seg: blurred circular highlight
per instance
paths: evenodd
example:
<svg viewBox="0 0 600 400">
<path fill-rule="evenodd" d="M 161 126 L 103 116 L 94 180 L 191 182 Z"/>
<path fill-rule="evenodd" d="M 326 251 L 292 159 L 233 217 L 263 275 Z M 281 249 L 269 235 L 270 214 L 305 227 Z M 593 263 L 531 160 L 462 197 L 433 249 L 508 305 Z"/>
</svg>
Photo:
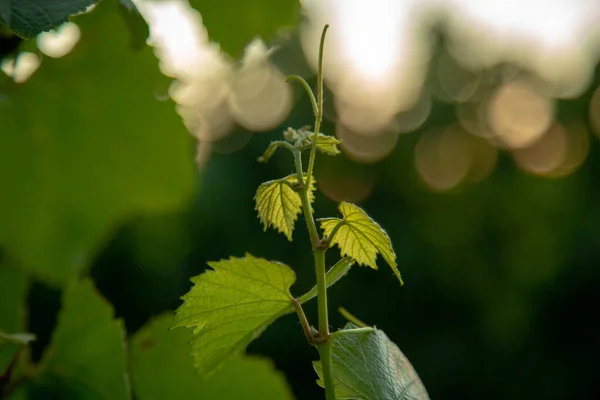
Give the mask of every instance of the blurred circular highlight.
<svg viewBox="0 0 600 400">
<path fill-rule="evenodd" d="M 23 83 L 29 79 L 39 67 L 41 63 L 41 59 L 37 54 L 29 52 L 21 52 L 15 59 L 5 58 L 0 65 L 0 69 L 16 83 Z"/>
<path fill-rule="evenodd" d="M 53 58 L 59 58 L 64 56 L 72 50 L 79 40 L 81 36 L 81 31 L 76 23 L 68 22 L 63 24 L 55 30 L 44 32 L 38 35 L 36 41 L 38 49 L 44 54 Z"/>
<path fill-rule="evenodd" d="M 424 133 L 420 138 L 415 149 L 415 162 L 417 171 L 422 181 L 430 188 L 436 191 L 446 191 L 455 187 L 467 177 L 472 164 L 472 153 L 468 134 L 457 126 L 453 126 L 444 130 L 434 130 Z"/>
<path fill-rule="evenodd" d="M 231 115 L 241 126 L 254 131 L 268 131 L 280 125 L 288 115 L 292 107 L 292 92 L 289 84 L 285 82 L 285 77 L 268 59 L 270 52 L 261 41 L 255 41 L 247 47 L 242 67 L 235 73 L 228 102 Z"/>
<path fill-rule="evenodd" d="M 319 190 L 330 199 L 338 203 L 343 201 L 355 203 L 359 202 L 367 198 L 370 194 L 374 186 L 374 180 L 371 178 L 361 178 L 349 175 L 347 176 L 341 175 L 343 176 L 324 176 L 319 178 L 318 182 Z"/>
<path fill-rule="evenodd" d="M 489 124 L 497 139 L 505 146 L 512 149 L 527 147 L 541 137 L 550 126 L 554 116 L 554 103 L 552 99 L 542 95 L 528 82 L 521 80 L 516 80 L 503 85 L 492 95 L 487 106 L 487 115 Z"/>
<path fill-rule="evenodd" d="M 565 176 L 573 172 L 584 162 L 589 150 L 589 141 L 588 134 L 584 127 L 581 123 L 572 123 L 564 128 L 560 123 L 555 123 L 539 140 L 525 148 L 518 149 L 513 151 L 513 156 L 518 166 L 525 171 L 541 176 L 552 177 L 560 177 Z"/>
<path fill-rule="evenodd" d="M 364 136 L 354 131 L 340 123 L 336 124 L 336 136 L 342 141 L 341 146 L 345 153 L 353 160 L 363 163 L 375 163 L 387 157 L 394 149 L 398 140 L 398 134 L 386 132 L 375 136 Z"/>
</svg>

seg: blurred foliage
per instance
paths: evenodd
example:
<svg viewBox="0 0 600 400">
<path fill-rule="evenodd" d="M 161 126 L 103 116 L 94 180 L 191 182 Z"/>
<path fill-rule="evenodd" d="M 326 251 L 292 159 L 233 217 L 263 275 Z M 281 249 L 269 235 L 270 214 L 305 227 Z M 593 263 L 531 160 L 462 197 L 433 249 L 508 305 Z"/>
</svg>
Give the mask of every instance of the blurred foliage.
<svg viewBox="0 0 600 400">
<path fill-rule="evenodd" d="M 0 76 L 0 277 L 0 329 L 10 333 L 29 331 L 37 335 L 33 354 L 71 340 L 60 316 L 57 337 L 50 337 L 59 313 L 61 292 L 53 289 L 91 268 L 90 274 L 101 295 L 110 301 L 132 340 L 131 359 L 159 364 L 155 368 L 133 366 L 133 384 L 140 399 L 158 389 L 139 389 L 141 379 L 158 387 L 157 373 L 173 373 L 166 365 L 185 363 L 184 329 L 165 333 L 166 316 L 144 326 L 150 317 L 180 306 L 180 296 L 190 289 L 189 278 L 204 271 L 206 262 L 248 252 L 291 265 L 298 276 L 291 293 L 302 294 L 314 285 L 312 259 L 307 238 L 292 245 L 274 231 L 262 232 L 252 201 L 257 185 L 268 179 L 289 174 L 289 155 L 276 153 L 268 167 L 255 163 L 267 144 L 289 126 L 301 127 L 312 120 L 309 102 L 302 98 L 286 122 L 268 134 L 255 135 L 247 147 L 233 155 L 213 154 L 198 176 L 194 174 L 193 143 L 166 96 L 168 81 L 158 73 L 157 61 L 148 47 L 133 53 L 129 46 L 131 36 L 113 3 L 104 0 L 92 13 L 74 18 L 83 35 L 73 52 L 60 59 L 43 58 L 41 67 L 25 84 L 15 84 Z M 350 202 L 358 189 L 371 193 L 361 204 L 387 229 L 407 285 L 399 289 L 390 272 L 353 268 L 349 278 L 330 289 L 332 325 L 339 328 L 345 321 L 332 311 L 342 304 L 368 323 L 377 325 L 406 352 L 433 399 L 598 399 L 600 392 L 596 366 L 600 348 L 597 306 L 600 302 L 600 208 L 600 163 L 598 140 L 591 140 L 590 154 L 580 170 L 562 179 L 539 178 L 520 172 L 507 154 L 501 154 L 495 171 L 484 182 L 464 184 L 444 194 L 431 193 L 420 181 L 412 159 L 416 143 L 421 133 L 457 122 L 453 105 L 436 100 L 430 118 L 417 132 L 401 136 L 391 156 L 374 165 L 361 165 L 349 159 L 318 156 L 315 173 L 316 182 L 342 181 L 335 195 Z M 297 399 L 313 399 L 321 395 L 311 363 L 318 357 L 307 345 L 295 315 L 279 320 L 250 346 L 250 352 L 273 358 L 276 368 L 284 373 Z M 194 6 L 201 11 L 213 38 L 232 54 L 239 54 L 244 44 L 257 33 L 269 35 L 265 17 L 279 13 L 279 1 L 265 7 L 242 1 L 228 7 L 240 13 L 221 12 L 228 4 L 199 2 Z M 73 305 L 73 325 L 90 320 L 81 331 L 101 322 L 111 349 L 120 348 L 119 323 L 112 319 L 109 308 L 88 283 L 66 289 Z M 67 397 L 64 391 L 86 390 L 50 373 L 12 393 L 11 399 Z M 598 67 L 590 89 L 578 99 L 559 102 L 559 122 L 581 121 L 588 127 L 588 103 L 600 80 Z M 245 359 L 216 385 L 234 390 L 228 382 L 246 377 L 248 385 L 258 382 L 244 367 L 273 379 L 273 369 L 263 360 Z M 287 73 L 307 69 L 296 36 L 272 56 Z M 180 370 L 178 388 L 160 386 L 164 391 L 183 389 L 190 397 L 209 389 L 196 388 L 190 368 Z M 336 215 L 335 204 L 319 192 L 316 197 L 317 216 Z M 63 349 L 45 359 L 86 357 Z M 281 17 L 267 20 L 282 25 L 291 16 L 281 4 Z M 143 355 L 146 335 L 156 338 L 156 346 Z M 12 51 L 19 40 L 12 36 L 1 44 Z M 315 320 L 314 303 L 306 306 L 308 319 Z M 306 227 L 297 223 L 298 238 L 306 237 Z M 98 343 L 72 343 L 93 349 Z M 335 132 L 331 122 L 322 131 Z M 119 369 L 123 354 L 116 354 Z"/>
<path fill-rule="evenodd" d="M 89 280 L 81 282 L 72 281 L 65 289 L 62 301 L 62 307 L 55 330 L 40 365 L 41 373 L 30 385 L 28 390 L 42 397 L 50 396 L 57 398 L 126 400 L 129 398 L 126 371 L 124 334 L 122 321 L 113 319 L 113 308 L 100 297 Z"/>
<path fill-rule="evenodd" d="M 9 28 L 21 36 L 27 38 L 32 38 L 41 32 L 49 30 L 57 27 L 62 23 L 68 20 L 70 15 L 83 12 L 89 7 L 95 4 L 99 0 L 30 0 L 24 1 L 4 0 L 0 0 L 0 24 Z"/>
<path fill-rule="evenodd" d="M 261 358 L 236 355 L 219 371 L 203 382 L 199 378 L 189 353 L 189 344 L 192 335 L 189 330 L 182 329 L 170 330 L 173 323 L 173 314 L 165 313 L 153 319 L 133 336 L 131 347 L 132 383 L 139 400 L 154 400 L 186 398 L 191 396 L 201 399 L 239 399 L 246 398 L 291 400 L 292 395 L 283 375 L 275 372 L 271 361 Z"/>
<path fill-rule="evenodd" d="M 0 182 L 3 192 L 0 202 L 0 242 L 15 259 L 38 276 L 55 284 L 65 282 L 74 271 L 80 271 L 90 262 L 99 242 L 105 239 L 115 224 L 132 215 L 174 209 L 187 200 L 193 190 L 193 151 L 192 142 L 176 114 L 170 101 L 158 102 L 154 96 L 166 90 L 168 81 L 158 72 L 157 63 L 150 48 L 133 53 L 128 45 L 129 35 L 112 2 L 101 3 L 92 13 L 73 18 L 82 31 L 82 38 L 72 53 L 58 59 L 44 58 L 43 66 L 23 85 L 12 85 L 6 88 L 7 100 L 0 103 L 0 117 L 3 133 L 0 137 L 0 157 L 3 167 L 0 171 Z"/>
<path fill-rule="evenodd" d="M 131 47 L 135 50 L 140 50 L 144 48 L 149 34 L 149 28 L 146 22 L 135 5 L 131 0 L 119 0 L 120 7 L 119 9 L 130 31 L 130 41 Z"/>
<path fill-rule="evenodd" d="M 203 23 L 206 27 L 212 40 L 220 44 L 221 49 L 236 59 L 241 56 L 246 45 L 253 39 L 258 36 L 267 41 L 282 27 L 294 25 L 297 20 L 298 8 L 298 0 L 247 0 L 243 1 L 229 0 L 190 0 L 190 4 L 201 13 Z"/>
</svg>

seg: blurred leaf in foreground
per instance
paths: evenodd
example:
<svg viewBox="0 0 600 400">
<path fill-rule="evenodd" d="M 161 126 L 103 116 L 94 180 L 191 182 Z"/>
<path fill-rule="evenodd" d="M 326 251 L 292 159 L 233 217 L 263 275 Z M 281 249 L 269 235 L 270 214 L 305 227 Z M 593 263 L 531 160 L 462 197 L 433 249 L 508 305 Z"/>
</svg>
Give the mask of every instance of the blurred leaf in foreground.
<svg viewBox="0 0 600 400">
<path fill-rule="evenodd" d="M 106 1 L 100 3 L 93 12 L 73 18 L 81 30 L 81 39 L 72 52 L 59 59 L 46 58 L 30 79 L 22 85 L 16 85 L 0 105 L 1 134 L 0 139 L 0 189 L 0 243 L 15 260 L 49 282 L 59 285 L 86 266 L 101 242 L 119 222 L 136 214 L 167 211 L 181 206 L 192 195 L 194 170 L 192 141 L 170 101 L 160 102 L 156 97 L 156 90 L 168 80 L 158 72 L 158 63 L 149 46 L 138 52 L 132 52 L 128 45 L 129 34 L 118 12 L 116 2 Z"/>
<path fill-rule="evenodd" d="M 132 0 L 119 0 L 120 5 L 119 10 L 130 32 L 130 41 L 131 47 L 135 50 L 142 50 L 146 45 L 146 41 L 149 35 L 149 29 L 147 24 Z"/>
<path fill-rule="evenodd" d="M 250 0 L 246 1 L 226 0 L 191 0 L 190 4 L 201 13 L 203 22 L 207 29 L 210 39 L 220 44 L 222 50 L 228 53 L 235 59 L 239 58 L 242 54 L 245 46 L 258 35 L 264 40 L 270 40 L 279 29 L 288 26 L 295 25 L 298 12 L 298 2 L 294 0 Z"/>
<path fill-rule="evenodd" d="M 293 398 L 283 375 L 275 370 L 271 362 L 265 359 L 240 355 L 233 357 L 223 368 L 206 380 L 202 381 L 193 365 L 193 359 L 190 354 L 189 342 L 192 338 L 191 332 L 182 329 L 170 330 L 173 320 L 173 315 L 169 313 L 162 315 L 151 321 L 133 336 L 131 347 L 131 364 L 133 388 L 139 400 L 181 399 L 190 397 L 207 400 L 237 399 L 284 400 Z"/>
<path fill-rule="evenodd" d="M 87 279 L 83 281 L 73 281 L 66 288 L 63 296 L 62 307 L 50 345 L 46 350 L 42 360 L 38 387 L 33 386 L 31 390 L 42 392 L 62 386 L 61 390 L 77 394 L 77 398 L 86 399 L 129 400 L 125 363 L 124 342 L 124 328 L 122 322 L 113 318 L 112 307 L 98 294 L 91 281 Z"/>
<path fill-rule="evenodd" d="M 70 15 L 83 12 L 89 7 L 99 0 L 0 0 L 0 24 L 4 25 L 23 37 L 28 38 L 32 38 L 43 31 L 46 31 L 57 27 L 68 19 Z"/>
<path fill-rule="evenodd" d="M 6 261 L 0 261 L 0 331 L 9 332 L 16 332 L 24 329 L 25 317 L 25 303 L 28 285 L 27 277 L 24 271 L 18 269 L 11 265 Z"/>
</svg>

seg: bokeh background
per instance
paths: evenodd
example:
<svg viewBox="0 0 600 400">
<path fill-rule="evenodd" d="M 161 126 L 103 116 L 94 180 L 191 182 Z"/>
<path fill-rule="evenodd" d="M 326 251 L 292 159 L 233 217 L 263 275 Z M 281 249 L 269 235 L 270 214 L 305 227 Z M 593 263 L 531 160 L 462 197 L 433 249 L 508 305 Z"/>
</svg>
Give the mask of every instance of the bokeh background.
<svg viewBox="0 0 600 400">
<path fill-rule="evenodd" d="M 438 0 L 304 1 L 300 4 L 266 0 L 241 2 L 135 1 L 150 28 L 150 40 L 134 51 L 126 24 L 105 0 L 92 11 L 29 43 L 4 35 L 0 83 L 0 243 L 2 263 L 28 269 L 34 278 L 28 297 L 28 328 L 40 338 L 33 344 L 33 356 L 39 358 L 56 320 L 62 283 L 71 273 L 89 274 L 132 334 L 152 316 L 177 307 L 190 285 L 189 278 L 204 271 L 207 261 L 250 253 L 291 265 L 299 276 L 292 293 L 300 295 L 315 283 L 307 229 L 299 222 L 292 243 L 273 231 L 263 232 L 251 200 L 259 183 L 291 173 L 292 167 L 288 154 L 276 154 L 267 166 L 256 162 L 258 155 L 289 126 L 297 128 L 314 123 L 310 103 L 301 88 L 284 83 L 284 77 L 295 72 L 314 84 L 318 38 L 324 23 L 332 24 L 325 51 L 326 117 L 322 131 L 342 138 L 343 157 L 318 156 L 315 171 L 319 190 L 315 205 L 317 217 L 334 216 L 339 200 L 357 202 L 389 231 L 406 285 L 400 289 L 389 269 L 353 268 L 348 277 L 329 290 L 333 327 L 345 323 L 335 310 L 342 305 L 366 322 L 384 330 L 411 360 L 433 399 L 599 399 L 598 358 L 600 354 L 600 232 L 600 3 L 593 0 Z M 248 350 L 269 356 L 286 376 L 298 400 L 322 396 L 310 363 L 318 354 L 308 349 L 295 314 L 275 322 Z M 315 304 L 307 305 L 308 318 L 316 321 Z"/>
</svg>

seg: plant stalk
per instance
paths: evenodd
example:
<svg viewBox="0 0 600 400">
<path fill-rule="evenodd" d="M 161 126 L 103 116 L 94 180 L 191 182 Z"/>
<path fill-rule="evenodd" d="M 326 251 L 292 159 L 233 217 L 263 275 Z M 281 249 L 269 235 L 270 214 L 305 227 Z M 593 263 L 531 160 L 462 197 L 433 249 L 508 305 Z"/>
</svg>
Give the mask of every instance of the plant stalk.
<svg viewBox="0 0 600 400">
<path fill-rule="evenodd" d="M 312 213 L 310 202 L 308 198 L 309 185 L 305 184 L 299 194 L 301 199 L 303 212 L 306 221 L 313 250 L 316 249 L 320 239 L 317 230 Z M 303 170 L 301 152 L 296 147 L 294 150 L 294 158 L 297 177 L 299 182 L 304 182 L 303 175 Z"/>
<path fill-rule="evenodd" d="M 318 64 L 316 110 L 315 108 L 314 94 L 311 99 L 315 113 L 315 122 L 306 180 L 304 181 L 301 153 L 297 148 L 294 152 L 294 157 L 297 176 L 299 181 L 304 183 L 299 193 L 301 198 L 303 212 L 310 236 L 315 262 L 315 269 L 317 285 L 318 313 L 319 327 L 318 332 L 319 340 L 317 346 L 319 352 L 326 395 L 326 400 L 335 400 L 335 391 L 332 371 L 331 340 L 331 335 L 329 331 L 327 293 L 325 255 L 327 247 L 319 246 L 320 239 L 313 216 L 308 194 L 312 180 L 317 144 L 317 139 L 323 116 L 323 55 L 324 43 L 328 25 L 325 25 L 321 35 Z M 301 81 L 301 78 L 293 78 Z"/>
<path fill-rule="evenodd" d="M 329 338 L 330 333 L 329 331 L 327 299 L 326 275 L 325 262 L 325 251 L 322 249 L 314 249 L 315 268 L 317 284 L 318 317 L 319 323 L 318 329 L 320 337 L 324 339 Z"/>
<path fill-rule="evenodd" d="M 318 347 L 321 363 L 326 396 L 326 400 L 335 400 L 335 390 L 332 372 L 331 341 L 326 342 L 321 344 Z"/>
<path fill-rule="evenodd" d="M 307 185 L 309 185 L 312 178 L 316 150 L 317 138 L 321 125 L 323 114 L 323 60 L 324 44 L 326 35 L 329 25 L 325 25 L 321 35 L 320 41 L 318 61 L 317 82 L 317 112 L 315 118 L 315 124 L 312 141 L 312 146 L 310 154 L 309 163 L 307 174 Z"/>
</svg>

